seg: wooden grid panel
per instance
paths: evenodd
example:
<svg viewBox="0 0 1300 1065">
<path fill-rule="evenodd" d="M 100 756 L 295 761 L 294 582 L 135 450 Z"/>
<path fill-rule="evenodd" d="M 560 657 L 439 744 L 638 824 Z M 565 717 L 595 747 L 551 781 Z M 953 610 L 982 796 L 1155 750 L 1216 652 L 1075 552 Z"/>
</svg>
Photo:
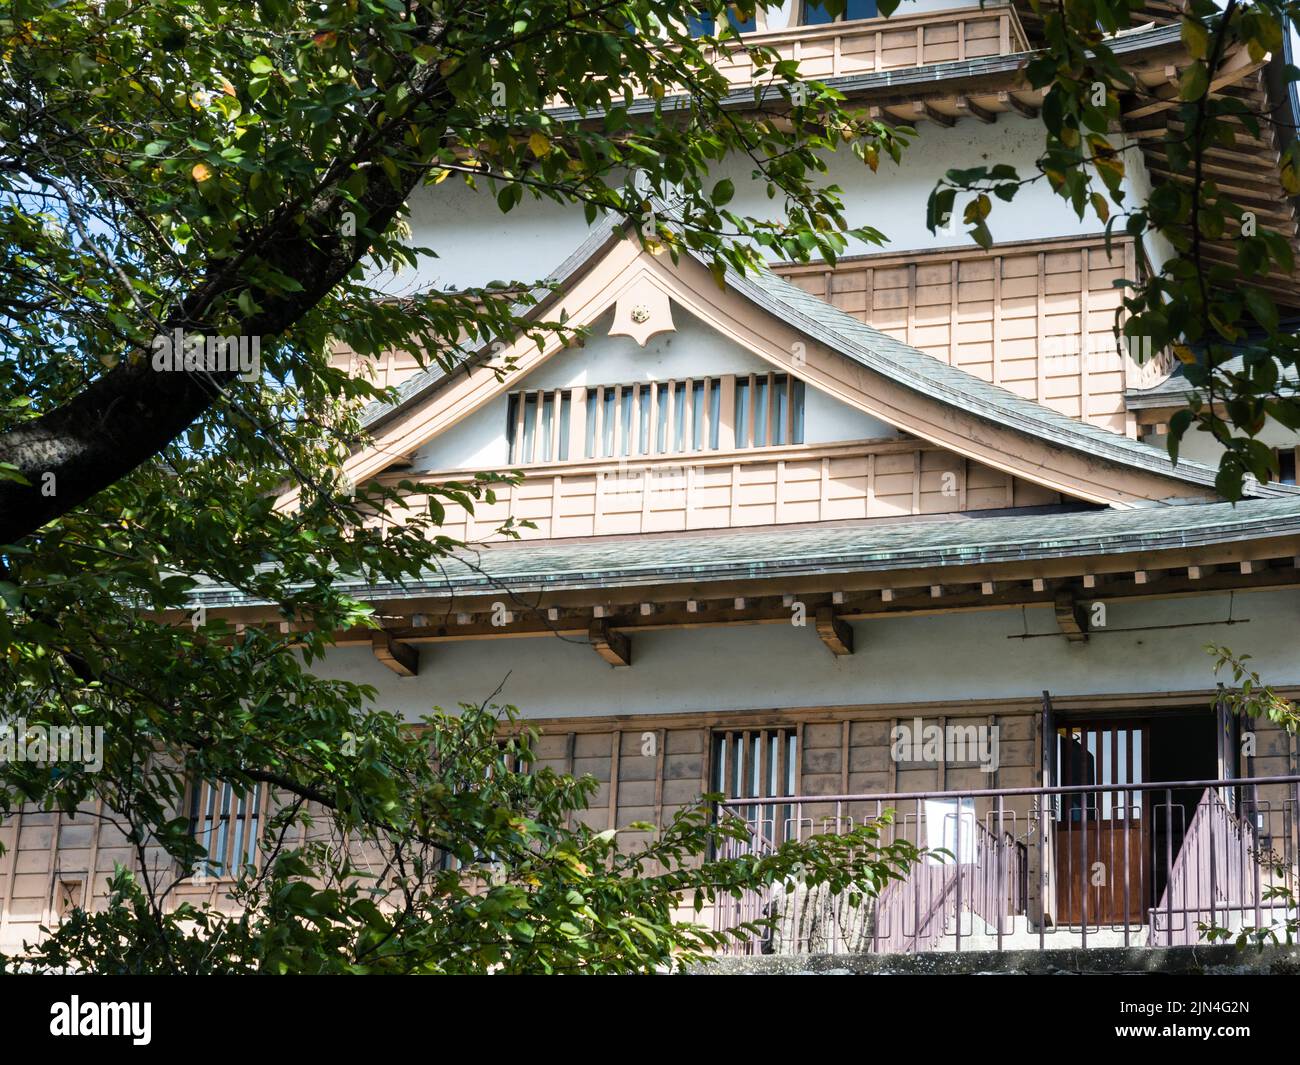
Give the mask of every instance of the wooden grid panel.
<svg viewBox="0 0 1300 1065">
<path fill-rule="evenodd" d="M 754 44 L 777 51 L 782 59 L 798 61 L 801 77 L 828 78 L 1010 54 L 1026 50 L 1028 44 L 1016 11 L 1010 6 L 992 5 L 900 16 L 885 20 L 871 19 L 796 28 L 746 35 Z M 732 84 L 745 84 L 754 80 L 754 63 L 742 45 L 732 45 L 716 58 L 716 67 Z"/>
<path fill-rule="evenodd" d="M 507 518 L 531 521 L 535 527 L 516 530 L 521 537 L 537 539 L 744 527 L 883 517 L 912 516 L 1045 505 L 1062 502 L 1060 494 L 918 441 L 862 442 L 835 445 L 791 446 L 766 453 L 737 451 L 672 461 L 672 456 L 616 465 L 604 461 L 563 464 L 525 473 L 521 484 L 499 490 L 495 503 L 477 505 L 472 515 L 449 503 L 441 530 L 447 535 L 466 541 L 493 539 Z"/>
<path fill-rule="evenodd" d="M 1129 238 L 1113 240 L 1110 251 L 1101 238 L 1002 246 L 989 253 L 947 250 L 900 256 L 868 256 L 842 261 L 836 266 L 785 266 L 781 271 L 799 287 L 933 357 L 1074 418 L 1133 436 L 1137 425 L 1125 408 L 1125 388 L 1150 386 L 1169 374 L 1170 363 L 1155 353 L 1136 351 L 1142 362 L 1117 349 L 1113 330 L 1123 302 L 1116 281 L 1137 276 L 1136 248 Z"/>
</svg>

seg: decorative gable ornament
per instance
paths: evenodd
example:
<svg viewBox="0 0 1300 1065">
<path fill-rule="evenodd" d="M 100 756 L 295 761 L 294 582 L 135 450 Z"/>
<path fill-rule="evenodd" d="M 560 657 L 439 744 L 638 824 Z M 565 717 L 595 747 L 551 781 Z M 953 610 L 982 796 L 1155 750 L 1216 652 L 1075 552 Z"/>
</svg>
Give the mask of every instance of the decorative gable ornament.
<svg viewBox="0 0 1300 1065">
<path fill-rule="evenodd" d="M 649 276 L 643 273 L 634 280 L 617 300 L 613 321 L 609 331 L 609 336 L 629 336 L 642 347 L 654 336 L 660 333 L 675 331 L 671 310 L 670 300 L 666 292 L 650 280 Z"/>
</svg>

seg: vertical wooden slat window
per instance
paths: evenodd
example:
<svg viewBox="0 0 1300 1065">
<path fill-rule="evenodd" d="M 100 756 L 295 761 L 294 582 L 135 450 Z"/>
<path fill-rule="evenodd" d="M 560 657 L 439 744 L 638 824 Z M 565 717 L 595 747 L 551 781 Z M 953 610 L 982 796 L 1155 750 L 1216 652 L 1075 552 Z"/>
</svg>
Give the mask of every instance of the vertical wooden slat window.
<svg viewBox="0 0 1300 1065">
<path fill-rule="evenodd" d="M 737 448 L 756 448 L 804 443 L 806 422 L 805 415 L 806 389 L 804 383 L 786 374 L 769 374 L 737 379 L 735 390 L 735 431 Z"/>
<path fill-rule="evenodd" d="M 709 398 L 709 441 L 708 446 L 711 451 L 719 449 L 721 417 L 722 381 L 717 378 L 710 379 Z"/>
<path fill-rule="evenodd" d="M 569 437 L 571 421 L 571 394 L 567 390 L 560 393 L 558 439 L 559 439 L 557 461 L 566 461 L 569 457 Z"/>
<path fill-rule="evenodd" d="M 237 792 L 229 782 L 213 782 L 199 781 L 190 786 L 189 835 L 206 851 L 207 859 L 199 864 L 195 874 L 198 878 L 233 877 L 244 867 L 256 865 L 262 798 L 262 787 L 256 784 L 250 792 Z"/>
<path fill-rule="evenodd" d="M 654 451 L 657 455 L 666 453 L 667 447 L 667 423 L 670 398 L 664 385 L 655 384 L 657 413 L 655 431 L 655 444 Z"/>
<path fill-rule="evenodd" d="M 515 465 L 567 459 L 569 451 L 568 435 L 571 415 L 571 391 L 565 390 L 552 392 L 513 393 L 508 397 L 507 416 L 507 438 L 510 464 Z"/>
<path fill-rule="evenodd" d="M 675 382 L 673 398 L 673 442 L 671 450 L 675 452 L 684 452 L 686 448 L 685 432 L 686 428 L 686 382 Z"/>
<path fill-rule="evenodd" d="M 550 395 L 542 394 L 541 399 L 541 461 L 548 462 L 553 461 L 554 411 Z"/>
<path fill-rule="evenodd" d="M 719 451 L 724 426 L 733 426 L 735 448 L 758 448 L 804 443 L 805 430 L 805 384 L 785 373 L 737 377 L 734 390 L 719 377 L 597 386 L 580 390 L 582 395 L 575 397 L 572 389 L 511 393 L 507 398 L 507 443 L 511 465 L 567 461 L 572 458 L 601 459 Z M 584 405 L 575 412 L 574 401 Z"/>
<path fill-rule="evenodd" d="M 788 412 L 789 412 L 788 379 L 785 375 L 777 375 L 773 392 L 773 413 L 771 439 L 772 445 L 782 445 L 787 443 L 786 432 Z"/>
<path fill-rule="evenodd" d="M 791 394 L 791 413 L 792 427 L 791 444 L 803 444 L 805 431 L 805 385 L 802 380 L 794 379 Z"/>
<path fill-rule="evenodd" d="M 616 386 L 608 386 L 603 389 L 602 412 L 601 457 L 611 457 L 614 452 L 616 409 Z"/>
<path fill-rule="evenodd" d="M 518 463 L 518 442 L 517 421 L 520 398 L 518 394 L 510 394 L 508 398 L 507 421 L 507 437 L 509 452 L 509 463 L 514 464 Z"/>
<path fill-rule="evenodd" d="M 649 454 L 651 425 L 651 395 L 654 384 L 643 384 L 638 387 L 639 428 L 638 443 L 638 453 L 643 455 Z"/>
<path fill-rule="evenodd" d="M 620 454 L 626 456 L 632 454 L 632 442 L 634 390 L 634 386 L 622 386 L 620 401 L 622 410 L 621 417 L 621 447 Z"/>
<path fill-rule="evenodd" d="M 584 456 L 588 458 L 595 457 L 596 450 L 597 414 L 600 389 L 588 389 L 586 395 L 586 438 L 584 448 Z"/>
<path fill-rule="evenodd" d="M 691 399 L 692 411 L 692 450 L 698 451 L 703 449 L 704 443 L 705 417 L 705 381 L 698 380 L 693 382 Z"/>
<path fill-rule="evenodd" d="M 537 416 L 537 394 L 526 394 L 523 400 L 523 430 L 521 462 L 533 462 Z"/>
<path fill-rule="evenodd" d="M 737 448 L 744 448 L 749 446 L 750 390 L 748 378 L 738 377 L 735 388 L 735 442 Z"/>
<path fill-rule="evenodd" d="M 795 795 L 798 759 L 798 734 L 795 728 L 721 730 L 713 735 L 714 789 L 728 799 L 777 798 Z M 789 820 L 793 817 L 792 806 L 782 804 L 756 805 L 731 808 L 754 826 L 766 841 L 776 845 L 795 834 Z"/>
</svg>

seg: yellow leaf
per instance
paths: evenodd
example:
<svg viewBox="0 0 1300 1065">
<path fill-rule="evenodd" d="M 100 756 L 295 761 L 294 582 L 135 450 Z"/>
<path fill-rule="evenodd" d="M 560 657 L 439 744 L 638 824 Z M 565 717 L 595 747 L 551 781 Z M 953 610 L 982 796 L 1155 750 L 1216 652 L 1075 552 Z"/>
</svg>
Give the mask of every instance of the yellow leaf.
<svg viewBox="0 0 1300 1065">
<path fill-rule="evenodd" d="M 213 175 L 213 170 L 206 164 L 201 162 L 196 164 L 191 170 L 191 174 L 195 181 L 202 183 L 211 179 Z"/>
<path fill-rule="evenodd" d="M 1195 355 L 1189 347 L 1183 344 L 1172 344 L 1172 350 L 1176 357 L 1184 364 L 1195 364 L 1197 360 Z"/>
<path fill-rule="evenodd" d="M 1281 183 L 1289 195 L 1300 195 L 1300 174 L 1289 160 L 1283 164 L 1281 171 Z"/>
<path fill-rule="evenodd" d="M 533 131 L 530 135 L 528 140 L 529 148 L 536 157 L 541 158 L 546 156 L 550 151 L 550 141 L 544 134 L 539 131 Z"/>
</svg>

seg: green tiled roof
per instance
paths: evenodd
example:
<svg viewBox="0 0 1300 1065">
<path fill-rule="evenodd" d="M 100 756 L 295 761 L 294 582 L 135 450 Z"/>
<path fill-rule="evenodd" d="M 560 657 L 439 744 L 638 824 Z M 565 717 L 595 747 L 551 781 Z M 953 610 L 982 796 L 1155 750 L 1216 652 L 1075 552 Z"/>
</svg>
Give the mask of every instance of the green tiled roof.
<svg viewBox="0 0 1300 1065">
<path fill-rule="evenodd" d="M 593 539 L 512 542 L 484 547 L 447 560 L 441 573 L 400 585 L 369 586 L 345 581 L 364 599 L 482 595 L 503 589 L 515 595 L 549 591 L 652 587 L 681 584 L 697 585 L 737 580 L 894 571 L 925 567 L 951 567 L 1166 550 L 1242 542 L 1300 534 L 1300 497 L 1239 502 L 1207 503 L 1122 510 L 1092 510 L 980 515 L 814 527 L 738 529 Z M 220 587 L 196 594 L 196 601 L 211 606 L 260 605 Z"/>
<path fill-rule="evenodd" d="M 765 269 L 745 276 L 730 271 L 727 283 L 771 313 L 804 333 L 879 373 L 922 394 L 1017 431 L 1105 460 L 1208 488 L 1214 487 L 1215 468 L 1185 460 L 1174 464 L 1166 452 L 1133 439 L 1075 419 L 949 365 L 862 322 Z M 1297 494 L 1292 486 L 1261 485 L 1251 482 L 1246 490 L 1253 495 Z"/>
</svg>

